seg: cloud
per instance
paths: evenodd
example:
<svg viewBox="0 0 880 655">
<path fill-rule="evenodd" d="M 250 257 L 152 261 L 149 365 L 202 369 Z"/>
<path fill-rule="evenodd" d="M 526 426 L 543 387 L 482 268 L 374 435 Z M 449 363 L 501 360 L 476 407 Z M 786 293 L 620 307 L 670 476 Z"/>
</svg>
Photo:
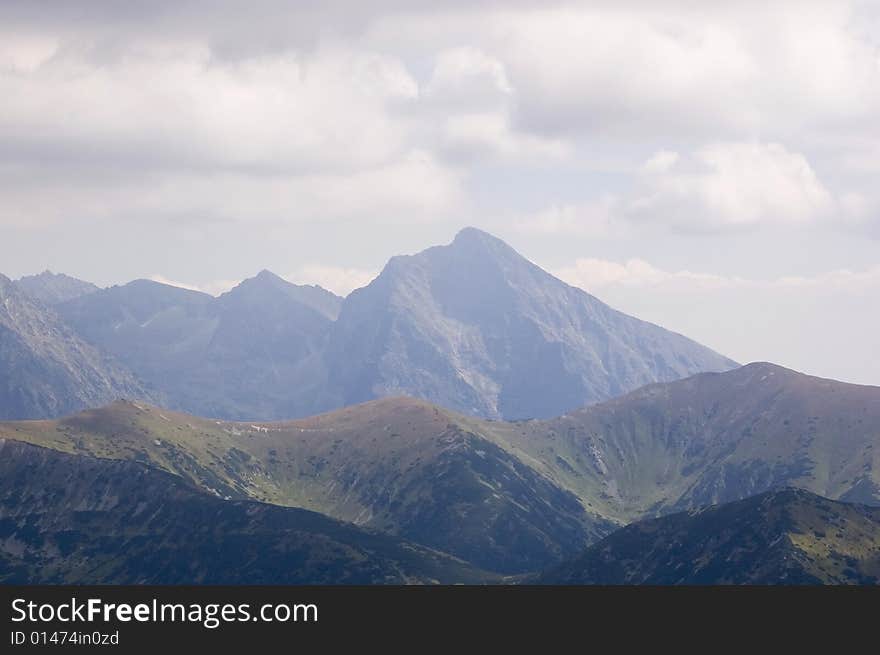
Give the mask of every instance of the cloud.
<svg viewBox="0 0 880 655">
<path fill-rule="evenodd" d="M 459 47 L 441 51 L 436 57 L 431 75 L 423 90 L 423 97 L 428 101 L 447 106 L 452 106 L 458 110 L 464 109 L 477 110 L 504 104 L 514 91 L 508 80 L 504 64 L 476 47 Z"/>
<path fill-rule="evenodd" d="M 390 224 L 406 221 L 430 221 L 453 214 L 463 201 L 460 177 L 455 171 L 436 161 L 429 153 L 413 151 L 386 165 L 349 173 L 324 173 L 295 175 L 254 176 L 236 172 L 211 172 L 149 173 L 115 180 L 21 179 L 17 176 L 5 182 L 1 178 L 0 222 L 34 227 L 68 221 L 89 222 L 113 220 L 158 223 L 163 220 L 179 223 L 267 222 L 299 224 L 317 221 L 347 221 L 363 219 Z"/>
<path fill-rule="evenodd" d="M 665 150 L 661 150 L 653 155 L 641 166 L 641 173 L 649 175 L 668 173 L 680 160 L 680 156 L 677 152 Z"/>
<path fill-rule="evenodd" d="M 600 237 L 618 236 L 627 232 L 630 225 L 620 218 L 620 200 L 610 193 L 594 201 L 578 204 L 567 204 L 555 205 L 519 219 L 515 223 L 515 228 L 518 232 L 530 235 Z"/>
<path fill-rule="evenodd" d="M 524 233 L 589 236 L 630 237 L 646 226 L 674 231 L 710 234 L 756 229 L 765 226 L 803 226 L 833 219 L 851 226 L 864 224 L 875 214 L 869 200 L 859 194 L 850 194 L 838 199 L 826 188 L 804 156 L 776 143 L 744 142 L 726 142 L 707 145 L 685 155 L 669 150 L 658 151 L 637 167 L 632 188 L 618 193 L 605 193 L 597 199 L 576 204 L 557 204 L 517 221 L 516 228 Z"/>
<path fill-rule="evenodd" d="M 442 147 L 444 151 L 459 160 L 465 158 L 496 158 L 517 160 L 526 157 L 542 159 L 562 159 L 572 151 L 563 141 L 540 138 L 529 135 L 517 134 L 511 126 L 509 116 L 502 112 L 486 112 L 453 115 L 446 119 L 442 134 Z"/>
<path fill-rule="evenodd" d="M 614 134 L 618 138 L 642 139 L 662 132 L 669 138 L 691 138 L 696 134 L 740 138 L 770 131 L 788 134 L 793 130 L 833 123 L 839 125 L 875 112 L 880 99 L 874 43 L 855 27 L 860 24 L 853 3 L 802 2 L 704 4 L 608 3 L 573 4 L 528 12 L 509 12 L 495 17 L 496 50 L 506 65 L 511 84 L 521 93 L 520 120 L 531 129 L 552 133 Z"/>
<path fill-rule="evenodd" d="M 255 220 L 290 221 L 364 219 L 376 221 L 427 220 L 453 213 L 462 201 L 461 175 L 418 142 L 414 120 L 402 108 L 417 101 L 420 88 L 399 58 L 338 43 L 326 43 L 308 53 L 282 52 L 231 60 L 218 59 L 210 47 L 197 41 L 139 37 L 107 52 L 100 40 L 66 40 L 44 36 L 17 38 L 0 49 L 0 209 L 0 224 L 23 226 L 72 221 L 172 218 L 177 221 Z"/>
<path fill-rule="evenodd" d="M 498 166 L 520 172 L 558 165 L 561 179 L 574 179 L 573 171 L 618 175 L 619 214 L 627 212 L 627 184 L 645 184 L 634 210 L 686 230 L 755 226 L 769 221 L 794 223 L 822 211 L 826 195 L 846 197 L 847 225 L 873 230 L 877 195 L 868 173 L 880 134 L 874 118 L 880 106 L 880 67 L 877 63 L 875 26 L 852 3 L 740 3 L 703 8 L 676 2 L 660 10 L 652 3 L 487 2 L 483 3 L 286 3 L 264 0 L 245 11 L 238 3 L 193 0 L 131 8 L 73 3 L 53 12 L 13 1 L 0 8 L 5 29 L 0 40 L 0 220 L 20 224 L 44 216 L 141 215 L 143 205 L 164 215 L 228 218 L 236 210 L 281 221 L 313 212 L 317 220 L 358 217 L 366 223 L 409 212 L 455 219 Z M 400 202 L 371 188 L 361 210 L 325 189 L 360 190 L 359 181 L 398 169 L 408 172 L 394 190 L 408 193 L 413 156 L 427 161 L 416 199 Z M 542 193 L 559 216 L 537 222 L 573 234 L 597 201 L 580 198 L 574 181 Z M 783 191 L 774 200 L 743 172 L 755 165 L 780 176 Z M 519 211 L 514 194 L 496 186 L 489 211 Z M 141 194 L 183 204 L 161 208 Z M 753 154 L 730 144 L 756 144 Z M 237 200 L 217 185 L 242 191 Z M 187 198 L 170 188 L 188 185 Z"/>
<path fill-rule="evenodd" d="M 406 150 L 407 120 L 394 117 L 388 106 L 416 98 L 419 88 L 400 61 L 385 55 L 329 46 L 307 56 L 296 53 L 260 56 L 232 63 L 218 62 L 203 44 L 150 41 L 133 42 L 110 58 L 94 61 L 101 51 L 98 44 L 57 43 L 50 56 L 22 67 L 16 56 L 25 50 L 17 47 L 0 62 L 0 94 L 6 99 L 0 108 L 0 133 L 6 160 L 51 160 L 119 167 L 225 170 L 247 170 L 253 173 L 352 170 L 387 162 Z"/>
<path fill-rule="evenodd" d="M 671 290 L 685 288 L 716 289 L 747 285 L 750 281 L 737 277 L 728 277 L 704 273 L 697 273 L 686 270 L 671 272 L 660 269 L 641 259 L 631 259 L 622 263 L 596 258 L 579 258 L 572 265 L 559 269 L 555 272 L 561 279 L 581 288 L 598 291 L 617 286 L 643 289 L 661 287 Z"/>
<path fill-rule="evenodd" d="M 642 259 L 635 258 L 620 262 L 595 258 L 579 258 L 570 265 L 556 269 L 555 274 L 566 282 L 584 289 L 597 291 L 617 287 L 633 289 L 677 291 L 736 289 L 773 289 L 777 290 L 808 289 L 841 292 L 863 291 L 873 288 L 880 288 L 880 266 L 858 271 L 847 269 L 837 269 L 809 276 L 799 275 L 790 275 L 767 279 L 757 279 L 692 271 L 684 269 L 675 271 L 661 269 Z"/>
<path fill-rule="evenodd" d="M 514 90 L 510 85 L 502 62 L 473 47 L 459 47 L 441 51 L 436 57 L 432 73 L 421 92 L 419 109 L 427 122 L 439 122 L 438 150 L 455 160 L 523 160 L 527 158 L 550 159 L 566 157 L 572 151 L 564 141 L 522 132 L 513 126 L 513 115 L 516 100 Z"/>
<path fill-rule="evenodd" d="M 795 153 L 776 143 L 717 143 L 700 148 L 685 163 L 674 153 L 662 152 L 655 155 L 643 166 L 642 189 L 627 209 L 631 215 L 649 220 L 658 220 L 687 229 L 739 228 L 768 223 L 795 224 L 809 222 L 829 214 L 834 206 L 831 194 L 823 185 L 803 155 Z"/>
</svg>

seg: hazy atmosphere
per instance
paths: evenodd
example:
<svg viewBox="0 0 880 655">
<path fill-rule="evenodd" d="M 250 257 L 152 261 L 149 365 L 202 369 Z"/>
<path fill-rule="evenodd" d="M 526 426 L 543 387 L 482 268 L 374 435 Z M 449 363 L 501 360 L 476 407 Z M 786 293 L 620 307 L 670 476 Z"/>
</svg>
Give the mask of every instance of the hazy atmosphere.
<svg viewBox="0 0 880 655">
<path fill-rule="evenodd" d="M 369 282 L 392 256 L 447 242 L 465 225 L 489 231 L 555 275 L 628 313 L 684 334 L 740 362 L 764 360 L 839 380 L 880 385 L 880 119 L 880 13 L 875 2 L 666 2 L 548 2 L 391 2 L 185 2 L 18 2 L 6 0 L 0 8 L 0 272 L 13 278 L 50 269 L 106 286 L 144 277 L 217 294 L 266 268 L 293 282 L 318 283 L 342 295 Z"/>
</svg>

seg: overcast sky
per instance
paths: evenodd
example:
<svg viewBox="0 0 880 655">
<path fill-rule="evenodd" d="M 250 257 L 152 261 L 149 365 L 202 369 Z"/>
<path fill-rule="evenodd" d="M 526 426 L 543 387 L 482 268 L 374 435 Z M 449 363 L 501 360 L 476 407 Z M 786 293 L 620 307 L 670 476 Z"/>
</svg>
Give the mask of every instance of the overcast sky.
<svg viewBox="0 0 880 655">
<path fill-rule="evenodd" d="M 266 267 L 295 282 L 318 282 L 342 294 L 368 282 L 390 256 L 449 241 L 466 224 L 490 231 L 548 270 L 625 311 L 684 333 L 740 361 L 769 360 L 810 373 L 880 385 L 880 11 L 876 2 L 590 2 L 216 1 L 156 0 L 146 2 L 0 2 L 0 271 L 14 278 L 49 268 L 107 285 L 144 276 L 218 292 Z"/>
</svg>

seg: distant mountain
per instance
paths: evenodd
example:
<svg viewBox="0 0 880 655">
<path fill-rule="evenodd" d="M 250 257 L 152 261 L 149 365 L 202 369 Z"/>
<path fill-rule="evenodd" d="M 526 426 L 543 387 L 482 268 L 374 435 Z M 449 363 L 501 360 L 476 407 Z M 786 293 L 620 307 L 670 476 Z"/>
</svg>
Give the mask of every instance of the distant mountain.
<svg viewBox="0 0 880 655">
<path fill-rule="evenodd" d="M 551 276 L 490 235 L 470 227 L 460 232 L 451 245 L 431 248 L 417 255 L 393 257 L 375 281 L 343 299 L 319 287 L 294 285 L 265 270 L 219 298 L 146 280 L 100 290 L 48 273 L 20 283 L 48 301 L 83 340 L 120 361 L 149 386 L 161 391 L 175 409 L 227 419 L 272 420 L 309 415 L 377 398 L 402 395 L 420 398 L 470 415 L 511 419 L 553 416 L 593 402 L 604 400 L 651 382 L 675 380 L 698 372 L 728 370 L 737 364 L 684 337 L 617 312 L 590 295 Z"/>
<path fill-rule="evenodd" d="M 162 400 L 162 396 L 147 389 L 121 364 L 80 338 L 49 306 L 27 294 L 8 278 L 0 274 L 0 418 L 44 418 L 72 412 L 84 407 L 101 405 L 120 397 L 132 397 Z"/>
<path fill-rule="evenodd" d="M 0 440 L 0 583 L 133 584 L 379 584 L 483 582 L 498 581 L 498 577 L 478 571 L 459 560 L 415 544 L 365 530 L 308 511 L 247 501 L 226 501 L 191 486 L 180 478 L 132 461 L 116 461 L 70 455 L 21 443 Z"/>
<path fill-rule="evenodd" d="M 808 376 L 768 363 L 756 363 L 723 373 L 706 373 L 671 383 L 650 385 L 628 395 L 554 419 L 513 424 L 494 423 L 491 428 L 509 446 L 540 463 L 539 470 L 592 505 L 598 513 L 624 523 L 644 517 L 740 499 L 780 486 L 797 486 L 834 499 L 880 505 L 880 466 L 875 462 L 880 449 L 880 387 L 854 385 Z"/>
<path fill-rule="evenodd" d="M 621 529 L 590 547 L 580 556 L 539 576 L 535 582 L 543 584 L 645 584 L 649 585 L 708 584 L 880 584 L 880 508 L 836 502 L 802 490 L 782 488 L 743 500 L 640 522 Z"/>
<path fill-rule="evenodd" d="M 228 292 L 219 297 L 228 308 L 231 303 L 238 303 L 237 307 L 241 310 L 258 310 L 262 305 L 276 303 L 283 297 L 313 310 L 325 318 L 332 321 L 338 317 L 344 299 L 317 285 L 299 285 L 288 282 L 268 270 L 264 270 L 254 277 L 245 280 Z"/>
<path fill-rule="evenodd" d="M 608 399 L 651 382 L 675 380 L 702 371 L 720 371 L 736 367 L 734 362 L 682 336 L 614 310 L 582 290 L 567 285 L 522 257 L 499 239 L 473 228 L 466 228 L 447 246 L 431 248 L 414 256 L 393 257 L 375 281 L 349 295 L 333 328 L 325 358 L 337 405 L 347 405 L 383 396 L 406 394 L 477 416 L 513 419 L 554 416 L 592 402 Z"/>
<path fill-rule="evenodd" d="M 52 305 L 86 295 L 99 289 L 96 285 L 64 274 L 56 274 L 47 270 L 42 273 L 23 277 L 15 281 L 15 285 L 32 297 L 48 305 Z"/>
<path fill-rule="evenodd" d="M 165 392 L 172 406 L 199 414 L 229 418 L 283 418 L 300 414 L 304 405 L 311 405 L 322 387 L 322 367 L 317 361 L 332 321 L 337 314 L 342 299 L 318 287 L 293 285 L 265 270 L 217 298 L 201 293 L 145 280 L 103 290 L 58 305 L 58 311 L 84 339 L 117 357 L 140 377 Z"/>
</svg>

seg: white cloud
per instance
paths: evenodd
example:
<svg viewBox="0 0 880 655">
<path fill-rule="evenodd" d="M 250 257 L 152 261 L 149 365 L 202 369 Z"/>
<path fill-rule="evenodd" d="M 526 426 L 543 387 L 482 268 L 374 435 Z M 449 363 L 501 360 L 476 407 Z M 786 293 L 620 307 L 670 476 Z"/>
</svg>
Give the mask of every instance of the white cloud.
<svg viewBox="0 0 880 655">
<path fill-rule="evenodd" d="M 217 59 L 207 45 L 197 42 L 138 38 L 107 55 L 98 42 L 15 41 L 0 52 L 0 223 L 19 226 L 96 219 L 213 219 L 289 221 L 359 219 L 375 221 L 428 220 L 453 213 L 462 201 L 460 174 L 419 144 L 413 120 L 400 108 L 418 100 L 418 86 L 404 64 L 393 56 L 337 44 L 325 44 L 310 53 L 283 52 L 227 61 Z"/>
<path fill-rule="evenodd" d="M 489 106 L 496 106 L 507 101 L 513 94 L 503 63 L 475 47 L 458 47 L 440 52 L 436 57 L 431 76 L 423 90 L 423 96 L 426 100 L 446 106 L 452 105 L 457 109 L 483 109 Z"/>
<path fill-rule="evenodd" d="M 615 196 L 608 194 L 595 201 L 586 203 L 554 205 L 533 214 L 518 219 L 515 223 L 515 227 L 520 233 L 549 236 L 563 236 L 606 237 L 624 234 L 628 228 L 628 224 L 619 219 L 619 201 Z"/>
<path fill-rule="evenodd" d="M 802 154 L 794 153 L 777 143 L 718 143 L 698 149 L 686 164 L 661 152 L 647 162 L 643 177 L 644 189 L 629 206 L 630 213 L 680 226 L 699 230 L 723 227 L 746 227 L 764 223 L 805 223 L 829 214 L 833 207 L 833 199 Z"/>
<path fill-rule="evenodd" d="M 620 138 L 640 139 L 661 132 L 672 138 L 697 134 L 739 138 L 769 131 L 789 132 L 822 124 L 842 124 L 877 111 L 880 73 L 873 44 L 854 27 L 860 24 L 850 3 L 800 2 L 703 4 L 611 3 L 574 4 L 528 12 L 511 11 L 494 19 L 496 51 L 505 63 L 508 77 L 522 97 L 521 119 L 542 132 L 613 133 Z"/>
<path fill-rule="evenodd" d="M 185 169 L 249 168 L 292 171 L 334 169 L 350 170 L 385 162 L 406 149 L 407 121 L 391 116 L 388 104 L 415 99 L 418 87 L 400 61 L 384 55 L 329 46 L 309 56 L 292 53 L 259 57 L 237 62 L 219 63 L 207 47 L 194 43 L 149 41 L 130 43 L 123 53 L 97 64 L 98 46 L 60 45 L 52 57 L 26 71 L 14 67 L 19 48 L 0 61 L 0 137 L 16 146 L 9 154 L 47 153 L 59 157 L 94 158 L 117 166 L 129 163 Z"/>
<path fill-rule="evenodd" d="M 641 259 L 630 259 L 623 263 L 595 258 L 579 258 L 572 265 L 557 270 L 556 274 L 565 281 L 585 289 L 598 291 L 609 287 L 620 286 L 634 288 L 664 287 L 670 290 L 686 288 L 716 289 L 751 284 L 742 278 L 721 276 L 705 273 L 697 273 L 686 270 L 671 272 L 660 269 Z"/>
<path fill-rule="evenodd" d="M 555 274 L 568 283 L 585 289 L 598 291 L 616 287 L 647 290 L 661 288 L 667 291 L 680 291 L 732 289 L 812 289 L 830 291 L 863 291 L 870 288 L 880 288 L 880 266 L 859 271 L 840 269 L 825 272 L 811 276 L 799 275 L 782 276 L 770 279 L 756 279 L 691 271 L 686 269 L 670 271 L 659 268 L 642 259 L 634 258 L 621 263 L 597 258 L 579 258 L 569 266 L 556 269 Z"/>
<path fill-rule="evenodd" d="M 728 143 L 706 145 L 684 156 L 675 151 L 659 150 L 638 167 L 633 188 L 616 194 L 606 193 L 597 200 L 576 204 L 557 204 L 517 221 L 517 229 L 528 233 L 591 236 L 631 236 L 644 225 L 680 231 L 709 233 L 749 229 L 770 225 L 804 225 L 831 218 L 850 225 L 867 222 L 873 214 L 869 201 L 859 194 L 849 194 L 838 201 L 825 186 L 802 154 L 790 151 L 780 144 L 751 142 Z"/>
<path fill-rule="evenodd" d="M 680 159 L 679 153 L 673 151 L 661 150 L 650 157 L 641 167 L 641 172 L 645 174 L 660 174 L 668 172 Z"/>
</svg>

